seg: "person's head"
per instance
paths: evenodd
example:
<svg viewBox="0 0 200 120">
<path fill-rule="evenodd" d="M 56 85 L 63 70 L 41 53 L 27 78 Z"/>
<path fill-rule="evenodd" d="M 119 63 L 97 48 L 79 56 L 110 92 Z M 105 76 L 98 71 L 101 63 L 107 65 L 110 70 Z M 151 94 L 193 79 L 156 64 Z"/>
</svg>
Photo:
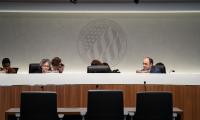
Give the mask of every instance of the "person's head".
<svg viewBox="0 0 200 120">
<path fill-rule="evenodd" d="M 109 64 L 105 62 L 101 64 L 108 66 L 109 66 Z"/>
<path fill-rule="evenodd" d="M 62 64 L 61 61 L 62 63 L 61 58 L 57 57 L 54 57 L 51 62 L 52 66 L 60 66 Z"/>
<path fill-rule="evenodd" d="M 3 68 L 9 68 L 10 66 L 10 62 L 9 58 L 3 58 L 2 63 Z"/>
<path fill-rule="evenodd" d="M 150 70 L 153 65 L 153 59 L 149 57 L 145 57 L 143 61 L 143 69 L 146 70 Z"/>
<path fill-rule="evenodd" d="M 164 64 L 160 62 L 156 64 L 155 67 L 157 67 L 160 71 L 160 73 L 166 73 L 166 69 Z"/>
<path fill-rule="evenodd" d="M 99 60 L 95 59 L 91 62 L 91 65 L 102 65 L 102 64 Z"/>
<path fill-rule="evenodd" d="M 41 68 L 43 73 L 47 72 L 51 70 L 51 66 L 50 61 L 49 59 L 42 59 L 40 63 Z"/>
</svg>

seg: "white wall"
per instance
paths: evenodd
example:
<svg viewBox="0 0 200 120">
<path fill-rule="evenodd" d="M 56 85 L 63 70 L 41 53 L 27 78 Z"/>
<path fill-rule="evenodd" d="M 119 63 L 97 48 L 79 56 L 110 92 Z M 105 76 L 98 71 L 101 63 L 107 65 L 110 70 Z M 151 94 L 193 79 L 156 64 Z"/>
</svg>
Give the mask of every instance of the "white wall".
<svg viewBox="0 0 200 120">
<path fill-rule="evenodd" d="M 164 14 L 152 13 L 148 14 L 142 13 L 113 14 L 107 13 L 108 14 L 98 13 L 94 14 L 90 13 L 86 14 L 66 13 L 59 14 L 43 13 L 0 13 L 0 59 L 7 57 L 11 58 L 12 66 L 19 67 L 21 72 L 28 72 L 28 63 L 38 62 L 43 58 L 53 58 L 54 56 L 58 56 L 62 58 L 64 63 L 66 66 L 65 72 L 86 72 L 86 66 L 90 64 L 90 60 L 84 61 L 80 55 L 79 47 L 78 45 L 80 38 L 80 31 L 84 30 L 85 26 L 95 20 L 99 21 L 104 20 L 112 21 L 120 26 L 125 36 L 120 38 L 120 43 L 113 47 L 126 43 L 127 46 L 122 48 L 126 53 L 122 59 L 122 57 L 116 58 L 118 62 L 113 68 L 119 68 L 121 72 L 134 72 L 142 67 L 142 61 L 144 56 L 150 56 L 157 62 L 161 62 L 165 63 L 167 70 L 174 69 L 179 73 L 199 73 L 200 59 L 200 15 L 199 13 L 178 13 Z M 103 32 L 108 33 L 109 39 L 114 39 L 112 35 L 110 37 L 109 31 Z M 109 51 L 106 51 L 109 57 L 111 56 Z M 89 31 L 85 30 L 86 34 Z"/>
</svg>

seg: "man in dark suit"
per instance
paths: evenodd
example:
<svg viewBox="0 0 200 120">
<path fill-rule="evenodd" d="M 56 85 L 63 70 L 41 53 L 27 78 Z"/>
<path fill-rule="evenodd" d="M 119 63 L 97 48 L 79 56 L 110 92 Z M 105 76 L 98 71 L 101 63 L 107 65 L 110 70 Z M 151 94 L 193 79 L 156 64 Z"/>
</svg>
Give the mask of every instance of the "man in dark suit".
<svg viewBox="0 0 200 120">
<path fill-rule="evenodd" d="M 136 70 L 136 73 L 150 73 L 151 68 L 153 65 L 153 59 L 149 57 L 145 57 L 143 61 L 143 69 L 139 70 Z"/>
</svg>

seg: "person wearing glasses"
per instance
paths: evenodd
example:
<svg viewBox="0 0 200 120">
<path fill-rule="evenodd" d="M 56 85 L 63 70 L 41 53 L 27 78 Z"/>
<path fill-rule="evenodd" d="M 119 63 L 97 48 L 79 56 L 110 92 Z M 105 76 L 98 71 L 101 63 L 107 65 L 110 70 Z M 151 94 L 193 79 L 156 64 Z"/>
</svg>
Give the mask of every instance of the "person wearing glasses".
<svg viewBox="0 0 200 120">
<path fill-rule="evenodd" d="M 42 59 L 40 63 L 40 68 L 41 66 L 42 73 L 51 73 L 52 72 L 51 69 L 51 63 L 49 59 Z"/>
</svg>

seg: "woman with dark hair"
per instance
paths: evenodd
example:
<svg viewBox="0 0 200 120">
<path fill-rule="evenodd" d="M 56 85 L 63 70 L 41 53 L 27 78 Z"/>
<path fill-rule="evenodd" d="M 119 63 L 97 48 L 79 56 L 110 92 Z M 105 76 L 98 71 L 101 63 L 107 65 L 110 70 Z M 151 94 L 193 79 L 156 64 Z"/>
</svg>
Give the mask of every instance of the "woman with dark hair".
<svg viewBox="0 0 200 120">
<path fill-rule="evenodd" d="M 11 68 L 11 63 L 9 58 L 3 58 L 2 63 L 3 68 L 0 68 L 0 71 L 3 73 L 16 73 L 16 70 L 13 68 Z"/>
<path fill-rule="evenodd" d="M 62 62 L 61 58 L 57 57 L 54 57 L 51 62 L 52 66 L 52 72 L 57 73 L 62 73 L 64 70 L 64 64 Z"/>
<path fill-rule="evenodd" d="M 96 65 L 102 65 L 104 64 L 100 61 L 96 59 L 95 59 L 91 62 L 91 66 Z"/>
<path fill-rule="evenodd" d="M 108 63 L 104 62 L 103 61 L 102 65 L 108 66 L 110 74 L 112 71 Z"/>
</svg>

